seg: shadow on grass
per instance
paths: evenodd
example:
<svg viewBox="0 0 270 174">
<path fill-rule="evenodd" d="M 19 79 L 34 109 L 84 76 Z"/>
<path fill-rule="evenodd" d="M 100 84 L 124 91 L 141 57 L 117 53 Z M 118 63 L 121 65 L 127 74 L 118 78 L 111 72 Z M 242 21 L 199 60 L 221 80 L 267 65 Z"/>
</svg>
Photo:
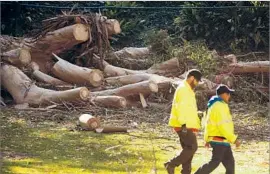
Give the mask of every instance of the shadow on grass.
<svg viewBox="0 0 270 174">
<path fill-rule="evenodd" d="M 57 172 L 57 170 L 67 171 L 69 167 L 70 170 L 78 171 L 82 170 L 86 173 L 96 172 L 100 171 L 117 172 L 135 171 L 138 169 L 145 168 L 145 161 L 153 161 L 151 149 L 143 148 L 134 147 L 134 149 L 127 148 L 125 145 L 131 138 L 127 135 L 119 134 L 115 135 L 105 134 L 98 134 L 91 132 L 73 132 L 71 131 L 58 129 L 56 124 L 55 128 L 49 127 L 32 128 L 23 120 L 18 120 L 5 117 L 1 119 L 1 151 L 5 154 L 13 154 L 8 156 L 4 155 L 3 165 L 0 173 L 14 173 L 13 167 L 16 167 L 32 169 L 43 172 L 50 170 Z M 15 154 L 24 154 L 24 158 L 18 158 Z M 106 148 L 115 147 L 116 148 L 108 149 Z"/>
</svg>

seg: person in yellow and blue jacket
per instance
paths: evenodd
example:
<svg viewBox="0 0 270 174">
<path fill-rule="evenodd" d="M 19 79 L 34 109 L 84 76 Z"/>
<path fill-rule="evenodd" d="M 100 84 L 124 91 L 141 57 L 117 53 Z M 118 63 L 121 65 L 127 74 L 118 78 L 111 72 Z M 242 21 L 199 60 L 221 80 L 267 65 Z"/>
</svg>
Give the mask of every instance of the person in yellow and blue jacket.
<svg viewBox="0 0 270 174">
<path fill-rule="evenodd" d="M 202 75 L 200 71 L 195 69 L 191 69 L 187 74 L 186 78 L 178 87 L 175 92 L 171 110 L 171 113 L 169 121 L 169 126 L 172 127 L 177 134 L 180 140 L 180 143 L 182 147 L 182 151 L 180 154 L 164 164 L 168 174 L 174 174 L 175 167 L 182 165 L 182 169 L 181 174 L 191 174 L 191 163 L 194 155 L 198 147 L 196 135 L 200 128 L 200 120 L 198 116 L 197 106 L 195 96 L 194 89 L 198 84 L 201 79 Z"/>
<path fill-rule="evenodd" d="M 212 97 L 208 102 L 208 106 L 206 122 L 204 135 L 204 139 L 206 142 L 206 146 L 210 146 L 213 148 L 212 153 L 212 157 L 209 163 L 205 164 L 196 171 L 195 174 L 208 174 L 215 170 L 221 162 L 226 169 L 226 174 L 235 174 L 235 163 L 233 155 L 230 144 L 236 144 L 236 148 L 240 146 L 240 142 L 234 132 L 234 126 L 232 118 L 228 104 L 231 96 L 231 93 L 235 91 L 231 89 L 227 86 L 222 84 L 217 87 L 216 91 L 217 95 Z"/>
</svg>

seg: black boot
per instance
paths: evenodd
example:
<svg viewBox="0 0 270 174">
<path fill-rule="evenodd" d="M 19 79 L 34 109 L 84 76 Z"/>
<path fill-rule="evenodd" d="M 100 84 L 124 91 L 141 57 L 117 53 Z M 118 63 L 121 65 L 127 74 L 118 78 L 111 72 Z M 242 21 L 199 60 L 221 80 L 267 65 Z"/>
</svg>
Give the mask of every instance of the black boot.
<svg viewBox="0 0 270 174">
<path fill-rule="evenodd" d="M 165 164 L 164 162 L 164 167 L 165 167 L 167 172 L 169 173 L 167 174 L 174 174 L 175 172 L 174 173 L 175 167 L 173 166 L 169 164 L 171 163 L 167 162 Z"/>
</svg>

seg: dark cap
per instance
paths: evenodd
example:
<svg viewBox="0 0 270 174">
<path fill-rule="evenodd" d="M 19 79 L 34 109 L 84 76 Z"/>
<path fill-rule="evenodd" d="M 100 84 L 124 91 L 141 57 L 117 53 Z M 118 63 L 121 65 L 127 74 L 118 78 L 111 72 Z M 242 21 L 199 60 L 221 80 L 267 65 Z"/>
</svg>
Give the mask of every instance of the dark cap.
<svg viewBox="0 0 270 174">
<path fill-rule="evenodd" d="M 231 93 L 235 91 L 236 90 L 231 89 L 227 86 L 223 84 L 221 84 L 217 87 L 216 92 L 217 93 L 215 94 L 220 95 L 224 93 Z"/>
<path fill-rule="evenodd" d="M 202 74 L 199 70 L 195 69 L 190 69 L 192 70 L 189 70 L 187 74 L 187 78 L 191 77 L 189 76 L 194 76 L 195 79 L 199 81 L 201 81 L 202 75 Z"/>
</svg>

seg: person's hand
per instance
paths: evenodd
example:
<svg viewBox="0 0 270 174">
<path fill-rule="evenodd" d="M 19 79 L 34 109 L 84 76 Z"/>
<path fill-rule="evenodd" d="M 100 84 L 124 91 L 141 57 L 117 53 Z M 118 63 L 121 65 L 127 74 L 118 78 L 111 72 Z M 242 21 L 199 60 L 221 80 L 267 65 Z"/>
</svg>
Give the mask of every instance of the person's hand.
<svg viewBox="0 0 270 174">
<path fill-rule="evenodd" d="M 236 148 L 240 147 L 241 143 L 239 140 L 236 140 L 235 142 Z"/>
<path fill-rule="evenodd" d="M 185 136 L 187 133 L 187 131 L 186 124 L 185 124 L 181 126 L 181 131 Z"/>
<path fill-rule="evenodd" d="M 210 148 L 210 146 L 209 142 L 206 142 L 205 145 L 206 148 Z"/>
</svg>

